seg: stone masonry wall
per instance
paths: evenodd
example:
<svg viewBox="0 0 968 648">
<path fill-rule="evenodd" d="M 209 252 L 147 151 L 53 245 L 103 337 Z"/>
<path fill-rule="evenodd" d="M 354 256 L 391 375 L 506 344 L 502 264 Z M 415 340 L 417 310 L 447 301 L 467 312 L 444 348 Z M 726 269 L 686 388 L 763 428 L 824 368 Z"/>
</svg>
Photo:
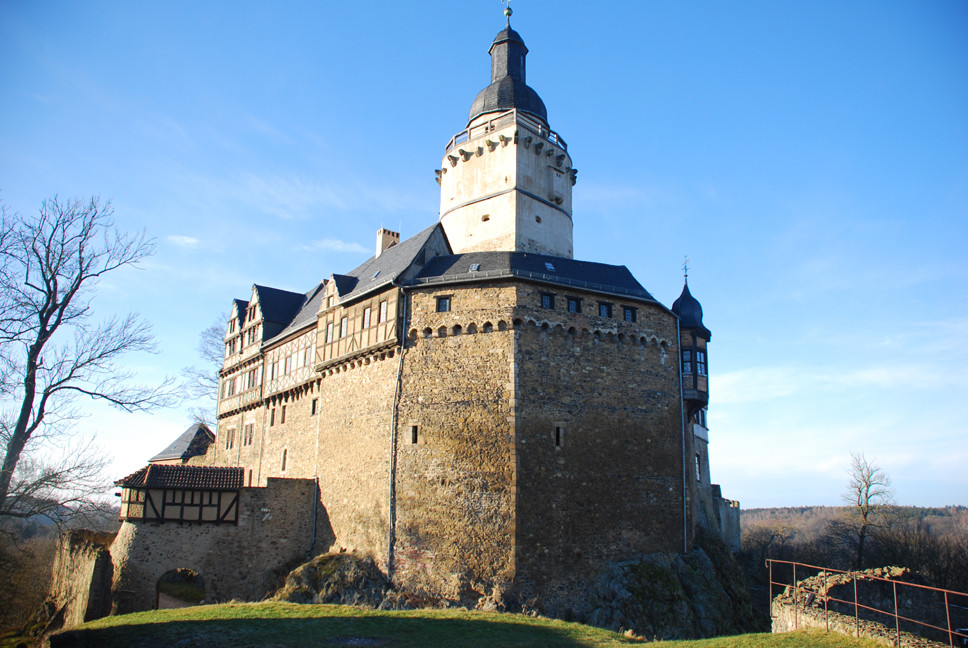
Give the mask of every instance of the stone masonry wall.
<svg viewBox="0 0 968 648">
<path fill-rule="evenodd" d="M 675 317 L 658 305 L 520 284 L 516 314 L 515 344 L 517 436 L 517 573 L 522 586 L 545 602 L 545 611 L 559 616 L 570 608 L 578 613 L 585 602 L 579 584 L 591 581 L 607 561 L 626 560 L 643 553 L 680 552 L 691 539 L 684 539 L 683 440 Z M 568 313 L 568 296 L 582 298 L 584 313 Z M 599 317 L 598 302 L 611 302 L 613 318 Z M 541 308 L 541 294 L 554 293 L 554 309 Z M 623 321 L 623 305 L 636 308 L 635 322 Z"/>
<path fill-rule="evenodd" d="M 240 496 L 239 525 L 207 525 L 183 523 L 123 523 L 110 549 L 113 566 L 113 612 L 124 613 L 154 608 L 157 582 L 167 571 L 179 568 L 191 568 L 201 575 L 205 588 L 205 601 L 212 602 L 237 598 L 257 601 L 277 587 L 293 562 L 304 559 L 312 544 L 316 487 L 313 479 L 282 480 L 270 479 L 266 488 L 243 489 Z"/>
<path fill-rule="evenodd" d="M 511 314 L 515 301 L 515 288 L 507 283 L 467 288 L 447 287 L 414 291 L 410 296 L 409 334 L 404 358 L 397 438 L 395 582 L 410 589 L 424 590 L 467 603 L 509 583 L 514 577 L 513 546 L 514 533 L 513 382 Z M 450 312 L 436 312 L 436 298 L 451 296 Z"/>
<path fill-rule="evenodd" d="M 113 534 L 92 532 L 83 530 L 70 530 L 60 536 L 52 570 L 51 588 L 48 597 L 57 609 L 63 608 L 63 626 L 69 627 L 110 614 L 111 604 L 109 595 L 113 569 L 108 546 L 114 538 Z"/>
</svg>

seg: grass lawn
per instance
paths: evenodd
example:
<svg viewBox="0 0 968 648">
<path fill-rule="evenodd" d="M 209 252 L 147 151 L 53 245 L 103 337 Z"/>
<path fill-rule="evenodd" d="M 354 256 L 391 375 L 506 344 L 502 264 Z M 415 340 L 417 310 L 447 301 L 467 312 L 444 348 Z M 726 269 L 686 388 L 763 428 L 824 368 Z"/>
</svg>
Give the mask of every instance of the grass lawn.
<svg viewBox="0 0 968 648">
<path fill-rule="evenodd" d="M 238 603 L 163 610 L 111 617 L 88 623 L 62 635 L 52 637 L 52 646 L 78 646 L 96 648 L 187 648 L 197 646 L 208 648 L 294 648 L 356 646 L 477 648 L 491 646 L 506 648 L 539 646 L 569 648 L 630 646 L 644 643 L 612 632 L 579 624 L 519 615 L 448 610 L 426 610 L 386 612 L 343 606 L 303 605 L 284 603 Z M 696 641 L 662 642 L 663 648 L 874 648 L 878 644 L 830 634 L 804 632 L 784 635 L 755 634 Z"/>
</svg>

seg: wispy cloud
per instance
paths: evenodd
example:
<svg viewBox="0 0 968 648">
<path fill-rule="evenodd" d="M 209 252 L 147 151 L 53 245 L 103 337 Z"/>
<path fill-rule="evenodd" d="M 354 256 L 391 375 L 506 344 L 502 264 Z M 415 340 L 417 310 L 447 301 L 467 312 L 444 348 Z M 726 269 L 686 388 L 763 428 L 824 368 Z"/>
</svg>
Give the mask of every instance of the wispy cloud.
<svg viewBox="0 0 968 648">
<path fill-rule="evenodd" d="M 198 245 L 199 240 L 196 238 L 184 235 L 168 235 L 165 240 L 179 247 L 188 248 L 192 248 Z"/>
<path fill-rule="evenodd" d="M 338 252 L 365 253 L 368 249 L 356 242 L 348 242 L 335 239 L 321 239 L 297 247 L 297 251 L 318 251 L 322 250 Z"/>
</svg>

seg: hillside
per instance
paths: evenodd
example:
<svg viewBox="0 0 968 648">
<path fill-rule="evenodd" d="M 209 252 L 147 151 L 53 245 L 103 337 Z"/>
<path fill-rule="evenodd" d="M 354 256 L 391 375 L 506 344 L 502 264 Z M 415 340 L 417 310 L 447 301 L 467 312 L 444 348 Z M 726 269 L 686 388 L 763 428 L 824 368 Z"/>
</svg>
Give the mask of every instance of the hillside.
<svg viewBox="0 0 968 648">
<path fill-rule="evenodd" d="M 570 648 L 592 647 L 607 648 L 643 644 L 644 640 L 574 623 L 521 615 L 450 610 L 429 610 L 390 612 L 343 606 L 258 603 L 215 605 L 147 612 L 104 618 L 51 638 L 51 647 L 144 648 L 166 648 L 203 645 L 210 648 L 334 646 L 390 646 L 397 648 L 446 646 L 450 648 L 500 646 L 504 648 L 540 646 Z M 793 633 L 785 635 L 755 634 L 696 641 L 662 642 L 664 646 L 692 648 L 873 648 L 876 644 L 836 635 Z"/>
</svg>

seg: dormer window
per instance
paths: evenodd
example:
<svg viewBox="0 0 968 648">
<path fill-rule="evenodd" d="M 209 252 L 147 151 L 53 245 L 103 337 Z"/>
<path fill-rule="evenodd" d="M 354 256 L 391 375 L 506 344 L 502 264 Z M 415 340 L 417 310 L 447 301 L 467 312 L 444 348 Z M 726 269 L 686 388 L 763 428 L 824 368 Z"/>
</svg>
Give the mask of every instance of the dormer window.
<svg viewBox="0 0 968 648">
<path fill-rule="evenodd" d="M 547 271 L 552 273 L 556 272 L 555 266 L 550 262 L 545 262 L 544 265 Z"/>
</svg>

